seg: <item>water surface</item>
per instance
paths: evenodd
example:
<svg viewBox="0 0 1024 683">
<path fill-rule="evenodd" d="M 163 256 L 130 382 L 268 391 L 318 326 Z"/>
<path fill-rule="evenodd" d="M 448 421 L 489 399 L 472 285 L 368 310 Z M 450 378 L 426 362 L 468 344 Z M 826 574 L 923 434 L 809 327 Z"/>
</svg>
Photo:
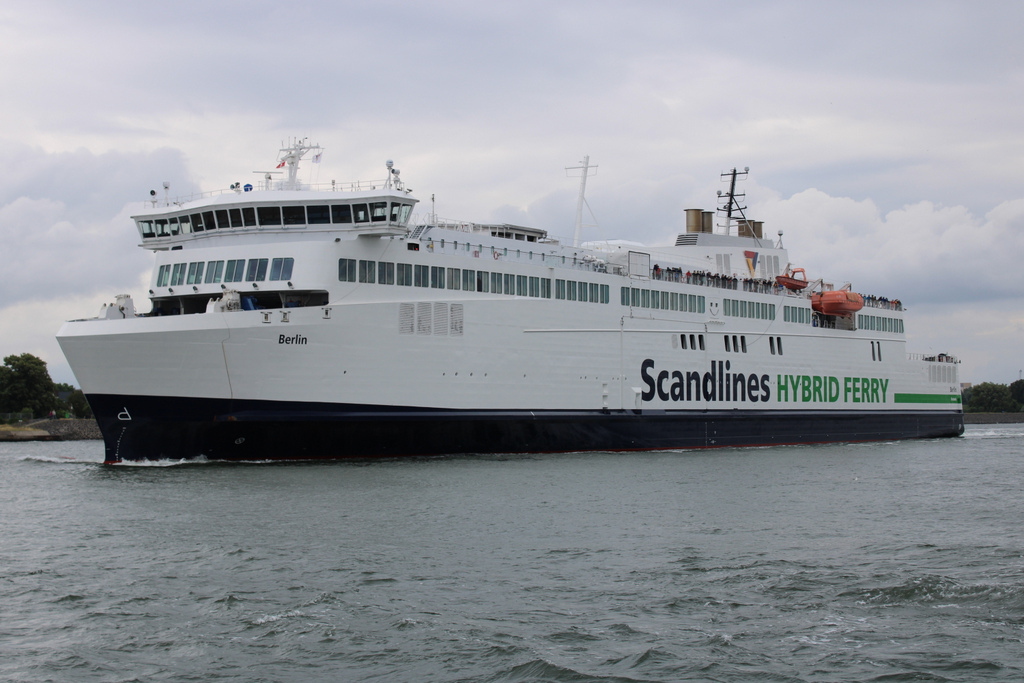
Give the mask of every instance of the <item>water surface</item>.
<svg viewBox="0 0 1024 683">
<path fill-rule="evenodd" d="M 0 444 L 0 606 L 0 680 L 35 681 L 1004 681 L 1024 679 L 1024 426 L 969 426 L 964 439 L 689 452 L 433 458 L 401 461 L 314 463 L 103 465 L 101 442 Z"/>
</svg>

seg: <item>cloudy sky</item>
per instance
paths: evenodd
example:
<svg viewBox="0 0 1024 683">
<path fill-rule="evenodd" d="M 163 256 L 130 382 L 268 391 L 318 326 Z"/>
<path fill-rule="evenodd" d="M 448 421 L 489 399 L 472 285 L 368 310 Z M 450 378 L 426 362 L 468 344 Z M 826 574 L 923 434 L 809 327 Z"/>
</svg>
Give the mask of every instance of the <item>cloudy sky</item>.
<svg viewBox="0 0 1024 683">
<path fill-rule="evenodd" d="M 212 0 L 163 3 L 37 0 L 0 6 L 0 252 L 0 355 L 29 352 L 45 358 L 56 381 L 75 381 L 53 338 L 63 319 L 92 316 L 119 291 L 144 301 L 151 263 L 129 218 L 149 192 L 168 180 L 172 194 L 223 188 L 273 164 L 282 141 L 296 135 L 324 145 L 324 159 L 307 181 L 377 179 L 390 158 L 427 209 L 432 193 L 443 218 L 510 221 L 571 237 L 578 181 L 564 171 L 588 154 L 599 167 L 587 186 L 595 224 L 583 238 L 668 243 L 685 227 L 683 208 L 713 209 L 722 171 L 749 165 L 748 215 L 766 222 L 766 233 L 782 230 L 793 261 L 816 276 L 906 303 L 908 351 L 953 353 L 962 359 L 962 380 L 1011 382 L 1024 370 L 1024 181 L 1024 4 L 1013 1 L 830 2 L 540 1 L 301 2 Z"/>
</svg>

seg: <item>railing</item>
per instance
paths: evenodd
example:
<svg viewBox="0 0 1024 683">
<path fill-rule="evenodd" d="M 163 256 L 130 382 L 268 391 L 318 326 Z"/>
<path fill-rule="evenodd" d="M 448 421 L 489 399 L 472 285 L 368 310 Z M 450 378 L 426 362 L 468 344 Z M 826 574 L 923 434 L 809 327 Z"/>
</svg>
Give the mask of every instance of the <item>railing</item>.
<svg viewBox="0 0 1024 683">
<path fill-rule="evenodd" d="M 527 242 L 518 240 L 511 242 L 510 246 L 496 245 L 486 245 L 468 240 L 452 240 L 426 236 L 422 241 L 423 248 L 432 253 L 444 253 L 457 254 L 494 261 L 541 264 L 551 267 L 591 272 L 610 273 L 620 275 L 626 274 L 621 266 L 596 259 L 557 255 L 552 250 L 544 251 L 544 242 Z"/>
<path fill-rule="evenodd" d="M 865 306 L 875 308 L 889 310 L 896 310 L 900 311 L 904 310 L 901 301 L 897 299 L 890 300 L 885 298 L 870 296 L 863 296 Z"/>
<path fill-rule="evenodd" d="M 698 285 L 732 290 L 781 295 L 789 293 L 784 287 L 768 280 L 741 278 L 721 275 L 703 271 L 688 271 L 684 273 L 680 268 L 659 268 L 651 270 L 651 280 Z"/>
<path fill-rule="evenodd" d="M 692 271 L 682 272 L 681 268 L 662 268 L 651 269 L 650 279 L 672 282 L 701 285 L 705 286 L 758 293 L 797 296 L 806 299 L 810 293 L 792 291 L 771 280 L 727 276 L 703 271 Z M 862 294 L 865 306 L 878 309 L 902 311 L 903 307 L 900 300 Z"/>
<path fill-rule="evenodd" d="M 960 362 L 955 356 L 943 353 L 937 354 L 908 353 L 907 356 L 908 360 L 916 360 L 941 363 L 951 363 L 955 364 Z"/>
<path fill-rule="evenodd" d="M 358 181 L 339 183 L 338 182 L 306 184 L 299 183 L 295 190 L 325 192 L 350 192 L 382 189 L 387 182 L 387 178 L 378 180 Z M 230 193 L 244 194 L 243 184 L 238 184 L 238 188 L 228 188 L 176 196 L 172 198 L 160 200 L 154 198 L 144 202 L 147 207 L 152 209 L 165 207 L 178 206 L 195 201 L 214 197 Z M 279 180 L 261 180 L 252 184 L 254 190 L 263 191 L 268 191 L 272 190 L 285 191 L 285 181 Z"/>
</svg>

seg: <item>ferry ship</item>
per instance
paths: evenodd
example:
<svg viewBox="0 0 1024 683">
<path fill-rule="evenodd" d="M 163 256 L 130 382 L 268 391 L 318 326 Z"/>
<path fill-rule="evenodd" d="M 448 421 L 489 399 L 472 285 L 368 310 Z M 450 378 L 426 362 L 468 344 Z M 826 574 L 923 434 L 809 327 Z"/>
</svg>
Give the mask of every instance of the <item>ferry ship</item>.
<svg viewBox="0 0 1024 683">
<path fill-rule="evenodd" d="M 763 224 L 746 218 L 736 184 L 747 170 L 723 174 L 728 186 L 714 211 L 686 210 L 686 229 L 671 246 L 647 247 L 628 241 L 580 242 L 581 212 L 590 158 L 582 163 L 576 233 L 570 245 L 540 229 L 515 225 L 438 220 L 433 212 L 415 221 L 416 201 L 389 160 L 384 180 L 319 187 L 298 182 L 300 161 L 323 150 L 301 139 L 282 146 L 276 175 L 267 172 L 256 185 L 236 183 L 222 192 L 175 200 L 154 193 L 133 218 L 143 247 L 155 253 L 147 313 L 128 295 L 119 295 L 94 318 L 68 321 L 57 338 L 100 424 L 108 462 L 159 459 L 263 460 L 589 451 L 631 451 L 867 441 L 957 436 L 964 431 L 957 358 L 906 352 L 903 303 L 812 280 L 792 266 L 779 230 L 777 241 L 763 237 Z"/>
</svg>

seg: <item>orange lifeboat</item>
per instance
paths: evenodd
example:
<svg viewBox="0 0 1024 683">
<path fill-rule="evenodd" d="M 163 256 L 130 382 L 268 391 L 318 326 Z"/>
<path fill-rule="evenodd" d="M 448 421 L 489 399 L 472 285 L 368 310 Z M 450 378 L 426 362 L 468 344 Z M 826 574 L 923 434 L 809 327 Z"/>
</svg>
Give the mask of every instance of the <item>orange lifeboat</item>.
<svg viewBox="0 0 1024 683">
<path fill-rule="evenodd" d="M 792 291 L 799 291 L 807 287 L 808 283 L 804 268 L 789 269 L 788 267 L 784 274 L 776 277 L 776 280 L 778 284 Z"/>
<path fill-rule="evenodd" d="M 825 315 L 840 316 L 849 316 L 862 309 L 864 302 L 863 297 L 859 294 L 846 289 L 816 293 L 811 296 L 811 303 L 812 309 Z"/>
</svg>

